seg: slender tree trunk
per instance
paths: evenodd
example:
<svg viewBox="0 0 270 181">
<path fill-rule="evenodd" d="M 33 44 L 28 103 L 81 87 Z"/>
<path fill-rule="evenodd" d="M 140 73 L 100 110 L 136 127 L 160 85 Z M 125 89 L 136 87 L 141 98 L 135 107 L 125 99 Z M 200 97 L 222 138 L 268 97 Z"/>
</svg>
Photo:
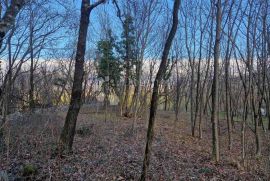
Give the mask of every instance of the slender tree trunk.
<svg viewBox="0 0 270 181">
<path fill-rule="evenodd" d="M 177 76 L 176 85 L 176 93 L 175 108 L 175 121 L 178 121 L 179 119 L 179 110 L 181 105 L 180 96 L 181 91 L 180 86 L 181 86 L 180 83 L 180 77 L 178 68 L 177 63 L 176 61 L 176 72 Z"/>
<path fill-rule="evenodd" d="M 254 88 L 252 85 L 251 95 L 252 103 L 253 115 L 254 121 L 254 125 L 255 131 L 254 129 L 255 134 L 256 150 L 256 155 L 259 156 L 261 155 L 261 141 L 259 127 L 259 118 L 258 113 L 260 110 L 260 106 L 259 105 L 257 110 L 256 111 L 255 98 L 254 92 Z M 257 111 L 258 109 L 258 112 Z"/>
<path fill-rule="evenodd" d="M 270 89 L 269 91 L 270 86 L 270 82 L 268 76 L 266 76 L 267 85 L 265 98 L 266 110 L 266 114 L 268 121 L 268 130 L 270 130 Z M 269 53 L 270 55 L 270 52 Z"/>
<path fill-rule="evenodd" d="M 201 122 L 201 108 L 202 104 L 201 99 L 202 101 L 201 97 L 203 94 L 203 89 L 201 89 L 201 68 L 202 52 L 202 48 L 203 30 L 201 30 L 200 35 L 200 39 L 199 56 L 199 60 L 197 70 L 197 74 L 196 91 L 196 100 L 195 115 L 194 124 L 194 128 L 193 130 L 195 130 L 196 126 L 197 118 L 199 113 L 199 137 L 201 138 L 202 133 Z M 195 136 L 195 131 L 194 131 L 193 136 Z M 201 23 L 201 18 L 200 21 Z"/>
<path fill-rule="evenodd" d="M 192 136 L 195 136 L 195 130 L 194 123 L 195 125 L 194 114 L 194 81 L 195 57 L 192 57 L 191 53 L 191 49 L 188 42 L 188 30 L 187 19 L 187 15 L 185 18 L 185 24 L 184 22 L 185 28 L 185 46 L 187 51 L 189 64 L 191 70 L 190 81 L 189 93 L 190 101 L 190 116 L 191 128 L 191 132 Z M 186 104 L 186 110 L 188 105 L 189 104 Z M 195 37 L 194 38 L 195 40 Z"/>
<path fill-rule="evenodd" d="M 125 39 L 126 37 L 125 45 L 125 49 L 126 53 L 125 58 L 125 89 L 124 106 L 124 116 L 129 117 L 130 115 L 129 111 L 129 106 L 130 88 L 130 80 L 131 68 L 130 51 L 130 47 L 128 39 L 129 35 L 129 32 L 128 23 L 122 25 L 126 26 L 124 27 L 125 31 Z"/>
<path fill-rule="evenodd" d="M 145 181 L 150 161 L 151 150 L 154 133 L 154 126 L 157 107 L 159 94 L 158 91 L 160 83 L 162 80 L 164 76 L 166 70 L 167 60 L 172 43 L 173 40 L 177 30 L 178 22 L 178 13 L 180 5 L 180 0 L 176 0 L 174 1 L 173 12 L 173 23 L 168 37 L 166 41 L 162 55 L 161 62 L 160 66 L 155 79 L 152 96 L 150 110 L 149 123 L 148 127 L 146 145 L 142 172 L 140 180 Z"/>
<path fill-rule="evenodd" d="M 226 116 L 228 131 L 228 149 L 231 150 L 232 146 L 232 136 L 231 138 L 232 132 L 232 126 L 230 118 L 230 110 L 229 97 L 230 99 L 229 92 L 229 76 L 230 58 L 229 54 L 230 50 L 230 42 L 228 37 L 226 53 L 225 57 L 225 106 Z M 230 31 L 231 26 L 228 26 L 228 34 Z M 230 22 L 230 18 L 229 16 L 229 20 Z"/>
<path fill-rule="evenodd" d="M 193 63 L 190 63 L 191 67 L 191 75 L 190 90 L 190 111 L 191 127 L 191 132 L 193 137 L 195 137 L 195 121 L 194 117 L 195 119 L 194 112 L 194 91 L 193 91 L 194 89 L 194 61 L 192 61 Z"/>
<path fill-rule="evenodd" d="M 142 67 L 142 63 L 143 57 L 141 54 L 140 58 L 138 58 L 136 66 L 136 78 L 134 92 L 132 99 L 132 101 L 131 105 L 133 109 L 132 110 L 134 113 L 134 117 L 137 111 L 137 108 L 138 104 L 141 91 L 141 83 Z"/>
<path fill-rule="evenodd" d="M 208 51 L 207 60 L 206 70 L 205 74 L 204 79 L 201 90 L 202 90 L 201 95 L 200 115 L 199 124 L 199 137 L 201 140 L 202 136 L 202 113 L 205 116 L 206 111 L 203 106 L 204 102 L 206 102 L 205 106 L 207 103 L 208 91 L 207 84 L 208 76 L 210 68 L 211 54 L 211 49 L 213 42 L 213 26 L 214 22 L 215 21 L 211 20 L 210 29 L 209 47 Z M 204 93 L 205 91 L 205 87 L 207 88 L 206 93 Z M 214 14 L 212 10 L 211 13 L 212 16 Z"/>
<path fill-rule="evenodd" d="M 130 95 L 129 97 L 130 91 L 130 62 L 129 57 L 127 54 L 127 57 L 125 61 L 126 61 L 126 68 L 125 83 L 125 90 L 124 105 L 123 103 L 124 107 L 124 116 L 129 117 L 129 99 Z M 126 49 L 130 49 L 129 48 L 129 47 L 130 46 L 126 45 Z M 126 50 L 127 52 L 128 55 L 130 51 Z"/>
<path fill-rule="evenodd" d="M 226 62 L 227 66 L 226 64 L 225 83 L 225 104 L 226 112 L 226 116 L 228 131 L 228 149 L 231 150 L 232 146 L 232 126 L 230 118 L 230 112 L 229 95 L 229 91 L 228 93 L 229 85 L 228 74 L 229 64 L 230 63 Z M 228 59 L 227 61 L 229 61 Z"/>
<path fill-rule="evenodd" d="M 29 82 L 30 86 L 29 95 L 29 105 L 31 111 L 33 109 L 35 105 L 34 98 L 34 60 L 33 43 L 33 35 L 34 31 L 33 26 L 33 13 L 31 9 L 30 12 L 30 19 L 29 23 L 30 27 L 29 25 L 30 37 L 29 41 L 30 53 L 30 73 Z"/>
<path fill-rule="evenodd" d="M 3 92 L 4 90 L 2 104 L 3 104 L 2 111 L 2 115 L 3 117 L 2 122 L 0 126 L 0 132 L 2 127 L 6 121 L 7 115 L 10 111 L 9 109 L 10 107 L 10 101 L 12 86 L 12 75 L 13 77 L 12 67 L 13 65 L 11 45 L 11 41 L 14 31 L 14 29 L 13 28 L 10 36 L 7 41 L 8 47 L 8 70 L 5 79 L 3 83 Z"/>
<path fill-rule="evenodd" d="M 163 96 L 165 96 L 164 109 L 166 112 L 168 109 L 168 84 L 166 81 L 165 86 L 164 90 L 165 88 L 164 93 L 165 95 Z"/>
<path fill-rule="evenodd" d="M 245 147 L 246 143 L 245 136 L 246 125 L 247 117 L 247 109 L 248 105 L 247 100 L 247 95 L 246 98 L 244 106 L 244 109 L 243 118 L 241 130 L 241 137 L 242 151 L 242 155 L 241 153 L 242 160 L 245 160 Z"/>
<path fill-rule="evenodd" d="M 198 124 L 199 128 L 199 139 L 202 139 L 203 135 L 202 134 L 203 130 L 202 129 L 202 110 L 203 96 L 201 99 L 201 103 L 199 109 L 199 126 Z"/>
<path fill-rule="evenodd" d="M 142 67 L 142 60 L 139 60 L 138 64 L 136 68 L 136 83 L 134 93 L 132 100 L 133 103 L 132 104 L 133 108 L 134 116 L 132 127 L 133 132 L 134 132 L 136 128 L 136 124 L 138 116 L 139 103 L 141 94 L 141 83 Z"/>
<path fill-rule="evenodd" d="M 218 122 L 217 118 L 218 114 L 217 107 L 218 109 L 218 85 L 219 79 L 218 75 L 219 67 L 220 47 L 221 29 L 222 14 L 221 5 L 221 0 L 218 0 L 217 5 L 216 3 L 217 8 L 216 21 L 216 36 L 214 50 L 214 74 L 212 88 L 212 111 L 211 115 L 212 127 L 212 153 L 213 158 L 217 163 L 219 160 L 219 143 L 218 126 Z"/>
</svg>

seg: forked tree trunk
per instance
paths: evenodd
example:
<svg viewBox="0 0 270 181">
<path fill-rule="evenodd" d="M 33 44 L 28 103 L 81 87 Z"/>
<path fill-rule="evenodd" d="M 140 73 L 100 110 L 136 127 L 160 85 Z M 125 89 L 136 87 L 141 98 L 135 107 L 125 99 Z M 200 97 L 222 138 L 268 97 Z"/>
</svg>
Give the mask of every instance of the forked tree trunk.
<svg viewBox="0 0 270 181">
<path fill-rule="evenodd" d="M 195 132 L 197 119 L 199 113 L 199 137 L 200 139 L 202 134 L 201 121 L 201 114 L 200 112 L 202 104 L 201 98 L 203 93 L 203 89 L 201 89 L 201 67 L 202 55 L 203 31 L 204 30 L 200 29 L 200 37 L 199 54 L 199 59 L 197 69 L 197 74 L 196 91 L 196 101 L 195 114 L 194 123 L 193 132 L 193 136 L 195 136 Z M 201 22 L 201 17 L 200 19 L 200 24 Z"/>
<path fill-rule="evenodd" d="M 206 116 L 205 115 L 207 114 L 205 109 L 204 108 L 204 103 L 207 104 L 208 90 L 207 86 L 207 82 L 209 75 L 210 65 L 211 49 L 213 42 L 213 26 L 214 22 L 215 21 L 211 20 L 210 26 L 210 30 L 209 47 L 207 53 L 207 61 L 206 70 L 201 90 L 202 90 L 200 103 L 201 101 L 200 110 L 199 128 L 199 137 L 201 140 L 202 136 L 202 130 L 203 132 L 202 125 L 202 115 Z M 214 15 L 214 11 L 211 11 L 211 15 Z M 206 93 L 204 93 L 205 91 L 205 87 L 207 88 Z"/>
<path fill-rule="evenodd" d="M 89 19 L 91 11 L 97 6 L 100 4 L 105 2 L 105 0 L 101 0 L 91 5 L 90 4 L 90 0 L 82 0 L 81 11 L 80 25 L 79 30 L 79 34 L 77 46 L 77 50 L 75 60 L 75 68 L 73 84 L 72 88 L 71 99 L 67 115 L 66 116 L 65 123 L 60 136 L 59 144 L 58 148 L 60 155 L 64 152 L 68 152 L 72 151 L 72 147 L 76 126 L 77 118 L 80 108 L 81 104 L 82 88 L 84 72 L 84 60 L 86 45 L 87 32 L 89 23 Z"/>
<path fill-rule="evenodd" d="M 168 37 L 166 41 L 162 55 L 161 62 L 160 66 L 155 79 L 152 96 L 150 110 L 149 123 L 148 127 L 146 145 L 144 158 L 142 171 L 140 181 L 145 181 L 150 161 L 151 147 L 154 134 L 154 125 L 157 107 L 159 94 L 158 91 L 160 83 L 162 80 L 164 76 L 166 69 L 168 55 L 172 44 L 172 42 L 176 33 L 178 24 L 178 13 L 180 5 L 180 0 L 176 0 L 174 1 L 173 12 L 173 23 Z"/>
</svg>

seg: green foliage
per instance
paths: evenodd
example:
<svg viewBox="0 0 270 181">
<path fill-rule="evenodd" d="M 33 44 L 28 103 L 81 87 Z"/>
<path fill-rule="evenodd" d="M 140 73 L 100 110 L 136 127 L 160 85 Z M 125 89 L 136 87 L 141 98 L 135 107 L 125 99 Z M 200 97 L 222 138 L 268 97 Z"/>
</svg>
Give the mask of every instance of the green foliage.
<svg viewBox="0 0 270 181">
<path fill-rule="evenodd" d="M 23 168 L 22 172 L 23 176 L 29 176 L 37 174 L 37 169 L 34 165 L 30 164 L 26 164 Z"/>
<path fill-rule="evenodd" d="M 117 93 L 119 88 L 119 84 L 121 79 L 123 69 L 129 71 L 129 78 L 133 79 L 134 75 L 134 68 L 137 64 L 137 52 L 135 40 L 135 31 L 133 19 L 132 17 L 127 15 L 124 20 L 123 25 L 123 30 L 120 41 L 116 42 L 116 38 L 112 35 L 112 31 L 109 29 L 106 34 L 106 38 L 99 41 L 97 45 L 97 62 L 98 78 L 100 78 L 104 81 L 103 85 L 105 93 L 109 93 L 113 91 Z M 109 77 L 108 81 L 107 82 L 106 77 Z M 108 88 L 109 90 L 105 89 Z"/>
<path fill-rule="evenodd" d="M 200 169 L 199 170 L 198 172 L 202 174 L 208 174 L 206 175 L 210 174 L 213 174 L 214 170 L 210 168 L 206 167 L 204 167 Z"/>
<path fill-rule="evenodd" d="M 108 85 L 110 92 L 112 89 L 116 89 L 119 83 L 121 75 L 122 70 L 120 61 L 116 58 L 115 53 L 115 48 L 116 48 L 114 36 L 113 38 L 111 31 L 109 30 L 107 38 L 98 42 L 97 51 L 98 55 L 97 66 L 98 74 L 98 78 L 101 78 L 104 82 L 103 87 L 105 83 L 106 84 Z M 109 81 L 106 80 L 107 75 L 109 77 Z"/>
<path fill-rule="evenodd" d="M 138 63 L 137 53 L 138 55 L 137 48 L 135 38 L 135 31 L 134 22 L 133 18 L 129 15 L 126 15 L 123 24 L 123 30 L 120 42 L 118 42 L 117 46 L 117 50 L 120 55 L 121 58 L 123 63 L 123 67 L 124 69 L 128 69 L 130 72 L 130 78 L 133 78 L 134 76 L 134 72 L 133 67 L 137 65 L 139 62 Z"/>
</svg>

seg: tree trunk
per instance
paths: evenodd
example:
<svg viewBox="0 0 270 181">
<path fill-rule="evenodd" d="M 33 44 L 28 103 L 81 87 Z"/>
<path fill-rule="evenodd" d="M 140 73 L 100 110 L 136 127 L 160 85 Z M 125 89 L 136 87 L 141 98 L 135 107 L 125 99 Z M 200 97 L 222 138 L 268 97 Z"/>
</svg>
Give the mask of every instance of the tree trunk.
<svg viewBox="0 0 270 181">
<path fill-rule="evenodd" d="M 177 76 L 176 85 L 176 93 L 175 108 L 175 121 L 178 121 L 179 119 L 179 110 L 181 105 L 180 96 L 181 91 L 180 86 L 181 86 L 180 81 L 180 77 L 178 68 L 177 64 L 178 60 L 176 63 L 176 72 Z"/>
<path fill-rule="evenodd" d="M 196 105 L 195 110 L 194 127 L 194 131 L 193 136 L 195 136 L 195 131 L 196 125 L 198 114 L 199 113 L 199 138 L 201 138 L 202 132 L 201 126 L 201 122 L 202 118 L 201 119 L 202 114 L 201 113 L 202 100 L 201 98 L 203 94 L 204 89 L 201 89 L 201 72 L 200 74 L 201 68 L 202 52 L 202 48 L 203 30 L 200 30 L 200 38 L 199 55 L 199 60 L 197 70 L 197 74 L 196 91 Z M 201 23 L 201 18 L 200 21 Z M 200 111 L 200 113 L 198 112 Z"/>
<path fill-rule="evenodd" d="M 16 18 L 16 17 L 19 12 L 28 1 L 29 0 L 11 0 L 10 5 L 7 9 L 5 13 L 1 19 L 0 22 L 0 48 L 2 48 L 3 41 L 7 33 L 13 26 L 15 22 Z"/>
<path fill-rule="evenodd" d="M 219 143 L 218 126 L 218 122 L 217 118 L 218 112 L 217 110 L 218 106 L 218 76 L 219 66 L 220 48 L 221 28 L 222 15 L 221 11 L 221 0 L 218 0 L 217 5 L 216 3 L 217 8 L 216 21 L 216 34 L 214 50 L 214 74 L 212 88 L 212 111 L 211 115 L 212 129 L 212 155 L 213 159 L 217 162 L 219 161 Z"/>
<path fill-rule="evenodd" d="M 178 24 L 178 13 L 180 4 L 180 0 L 176 0 L 174 1 L 173 12 L 173 23 L 168 37 L 166 41 L 162 55 L 161 62 L 160 66 L 155 79 L 152 96 L 150 110 L 149 123 L 148 127 L 146 145 L 142 172 L 140 180 L 145 181 L 150 161 L 151 147 L 154 134 L 154 125 L 157 107 L 158 101 L 158 95 L 159 95 L 158 91 L 160 83 L 162 80 L 164 76 L 166 69 L 168 55 L 172 44 L 172 42 L 176 33 Z"/>
<path fill-rule="evenodd" d="M 165 87 L 164 90 L 165 88 L 164 92 L 165 96 L 164 94 L 165 99 L 164 106 L 164 111 L 167 111 L 168 109 L 168 83 L 165 83 Z"/>
<path fill-rule="evenodd" d="M 130 85 L 130 61 L 128 55 L 125 61 L 126 61 L 126 68 L 125 83 L 125 90 L 124 105 L 123 103 L 124 107 L 124 116 L 129 117 L 129 101 Z M 129 48 L 129 47 L 130 46 L 126 45 L 126 49 L 130 49 Z M 127 50 L 127 54 L 130 54 L 128 53 L 129 51 Z"/>
<path fill-rule="evenodd" d="M 31 111 L 32 111 L 35 105 L 34 98 L 34 60 L 33 43 L 33 35 L 34 31 L 33 26 L 33 12 L 30 8 L 30 16 L 29 27 L 30 35 L 29 40 L 30 56 L 30 73 L 29 82 L 30 86 L 29 95 L 29 106 Z"/>
<path fill-rule="evenodd" d="M 125 58 L 125 90 L 124 104 L 124 116 L 129 117 L 130 115 L 129 111 L 129 106 L 130 88 L 130 81 L 131 67 L 130 52 L 130 48 L 128 39 L 129 33 L 128 23 L 122 25 L 127 26 L 123 28 L 126 29 L 125 32 L 125 39 L 126 37 L 125 46 L 126 55 Z"/>
<path fill-rule="evenodd" d="M 230 103 L 229 97 L 230 99 L 229 92 L 229 76 L 230 58 L 230 41 L 228 37 L 226 53 L 225 58 L 225 106 L 226 116 L 228 131 L 228 149 L 231 150 L 232 146 L 232 140 L 231 136 L 232 132 L 232 126 L 230 118 L 230 105 L 229 101 Z M 230 30 L 231 26 L 228 26 L 228 33 L 230 33 Z M 229 14 L 229 24 L 230 22 L 231 17 Z"/>
<path fill-rule="evenodd" d="M 72 145 L 73 143 L 76 126 L 77 118 L 80 108 L 81 104 L 82 88 L 84 73 L 84 60 L 86 45 L 86 41 L 90 14 L 93 9 L 100 4 L 105 2 L 105 0 L 102 0 L 98 1 L 90 6 L 90 1 L 88 0 L 82 0 L 81 11 L 80 25 L 79 30 L 79 34 L 77 46 L 77 50 L 75 60 L 75 68 L 73 84 L 72 88 L 71 99 L 67 115 L 66 116 L 65 123 L 61 133 L 59 142 L 59 146 L 58 148 L 60 153 L 73 151 L 72 150 Z"/>
</svg>

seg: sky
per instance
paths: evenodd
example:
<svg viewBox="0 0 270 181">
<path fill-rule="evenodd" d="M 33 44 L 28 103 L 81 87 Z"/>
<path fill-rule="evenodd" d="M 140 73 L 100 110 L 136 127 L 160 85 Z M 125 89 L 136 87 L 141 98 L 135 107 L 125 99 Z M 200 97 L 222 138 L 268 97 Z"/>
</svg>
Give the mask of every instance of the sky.
<svg viewBox="0 0 270 181">
<path fill-rule="evenodd" d="M 62 38 L 58 39 L 54 39 L 49 43 L 44 46 L 41 56 L 44 58 L 52 56 L 61 57 L 69 57 L 71 52 L 76 48 L 76 42 L 78 37 L 77 33 L 79 25 L 80 13 L 81 0 L 50 0 L 51 4 L 46 5 L 51 7 L 50 11 L 55 11 L 62 15 L 65 15 L 64 22 L 61 28 L 53 36 Z M 90 18 L 90 22 L 87 41 L 87 48 L 86 57 L 93 57 L 96 44 L 102 37 L 104 30 L 101 26 L 101 21 L 107 21 L 114 33 L 119 38 L 121 35 L 122 29 L 120 21 L 116 14 L 116 10 L 111 0 L 103 5 L 101 5 L 92 11 Z M 179 15 L 179 26 L 177 36 L 174 44 L 181 46 L 184 56 L 186 56 L 186 52 L 184 38 L 183 22 L 185 15 L 189 18 L 199 18 L 200 14 L 196 13 L 193 8 L 199 7 L 195 2 L 186 0 L 181 2 L 182 3 Z M 156 53 L 160 53 L 161 46 L 158 45 L 159 41 L 163 41 L 166 37 L 164 30 L 168 29 L 170 23 L 165 24 L 164 21 L 170 22 L 171 14 L 169 13 L 160 12 L 156 15 L 159 16 L 156 26 L 151 33 L 157 33 L 152 38 L 150 43 L 153 43 L 149 47 L 148 51 L 153 54 L 152 49 L 159 46 Z M 237 42 L 241 49 L 245 49 L 245 23 L 241 26 L 240 29 L 244 30 L 240 32 L 237 37 Z M 169 9 L 171 9 L 173 5 L 173 0 L 167 0 Z M 192 20 L 189 25 L 191 26 L 188 31 L 190 34 L 194 29 Z M 7 59 L 7 54 L 4 53 L 0 55 L 0 59 Z M 243 6 L 245 6 L 246 0 L 243 0 Z M 22 20 L 22 24 L 29 25 Z M 235 0 L 236 4 L 239 3 L 239 0 Z M 198 33 L 198 25 L 195 29 Z M 28 42 L 27 40 L 24 45 L 27 46 Z M 15 51 L 14 47 L 11 51 Z M 39 0 L 37 0 L 43 2 L 45 1 Z M 95 0 L 91 0 L 92 3 Z M 120 2 L 123 0 L 117 0 Z M 210 0 L 204 0 L 210 2 Z M 56 20 L 55 24 L 58 24 Z M 16 37 L 13 41 L 15 42 Z M 139 2 L 143 0 L 138 0 Z"/>
<path fill-rule="evenodd" d="M 70 56 L 65 54 L 65 52 L 74 50 L 78 36 L 77 34 L 79 26 L 80 12 L 81 4 L 81 0 L 48 0 L 49 2 L 45 6 L 51 12 L 58 13 L 62 16 L 66 16 L 63 20 L 55 21 L 50 24 L 57 24 L 61 21 L 64 21 L 61 28 L 53 34 L 54 40 L 44 46 L 40 56 L 44 59 L 48 58 L 57 53 L 54 52 L 58 51 L 58 52 L 62 51 L 61 55 L 57 56 Z M 119 38 L 121 37 L 122 30 L 122 26 L 120 21 L 117 16 L 117 12 L 115 7 L 112 2 L 112 0 L 108 0 L 106 3 L 99 6 L 92 11 L 90 17 L 90 24 L 88 28 L 87 47 L 86 57 L 93 57 L 93 52 L 96 48 L 98 40 L 103 39 L 104 29 L 101 25 L 103 21 L 107 21 L 115 36 Z M 22 15 L 26 17 L 20 18 L 20 22 L 26 24 L 23 26 L 28 26 L 28 15 Z M 0 55 L 0 59 L 7 60 L 7 52 Z M 16 43 L 13 43 L 12 52 L 16 52 Z M 173 5 L 173 0 L 168 0 L 169 7 Z M 41 0 L 36 1 L 44 6 L 45 1 Z M 28 41 L 25 41 L 24 43 L 25 49 L 28 45 Z M 27 13 L 27 6 L 21 14 Z M 13 42 L 20 38 L 15 37 Z M 96 0 L 91 0 L 91 3 L 98 1 Z M 118 0 L 119 4 L 122 0 Z M 37 6 L 37 10 L 41 7 Z M 161 13 L 159 16 L 163 16 Z M 138 0 L 138 2 L 142 0 Z"/>
<path fill-rule="evenodd" d="M 121 32 L 121 25 L 116 14 L 116 10 L 113 5 L 111 1 L 110 1 L 102 5 L 101 5 L 96 8 L 91 12 L 90 19 L 90 23 L 88 29 L 88 36 L 87 40 L 88 46 L 87 44 L 88 49 L 92 49 L 96 48 L 96 42 L 100 39 L 102 38 L 103 29 L 102 28 L 100 24 L 100 23 L 104 18 L 101 17 L 108 16 L 110 26 L 114 30 L 114 34 L 118 36 L 120 36 Z M 68 12 L 70 19 L 71 19 L 69 23 L 70 29 L 72 29 L 78 31 L 80 15 L 81 1 L 82 0 L 75 0 L 72 5 L 70 4 L 65 8 L 64 9 L 62 4 L 57 3 L 55 4 L 56 8 L 60 9 L 61 13 Z M 58 48 L 63 48 L 64 46 L 70 38 L 77 39 L 77 35 L 73 34 L 71 38 L 70 33 L 71 32 L 65 32 L 67 28 L 63 28 L 60 32 L 60 34 L 65 35 L 67 39 L 64 39 L 58 43 Z"/>
</svg>

